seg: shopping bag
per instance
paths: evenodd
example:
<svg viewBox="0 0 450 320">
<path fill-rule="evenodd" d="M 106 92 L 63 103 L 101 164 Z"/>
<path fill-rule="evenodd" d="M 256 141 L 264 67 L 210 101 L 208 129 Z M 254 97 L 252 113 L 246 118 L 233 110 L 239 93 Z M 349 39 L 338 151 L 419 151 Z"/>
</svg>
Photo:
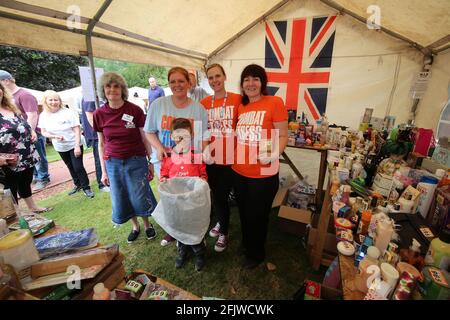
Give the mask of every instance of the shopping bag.
<svg viewBox="0 0 450 320">
<path fill-rule="evenodd" d="M 414 147 L 413 152 L 418 153 L 426 157 L 428 156 L 428 152 L 430 148 L 430 146 L 434 145 L 433 136 L 433 131 L 434 130 L 430 129 L 419 128 L 415 139 L 415 143 Z"/>
<path fill-rule="evenodd" d="M 187 245 L 195 245 L 201 243 L 207 231 L 210 221 L 210 212 L 211 206 L 210 191 L 208 183 L 202 179 L 197 177 L 177 177 L 166 180 L 168 181 L 160 184 L 159 188 L 160 200 L 152 215 L 156 222 L 170 235 L 177 240 Z"/>
</svg>

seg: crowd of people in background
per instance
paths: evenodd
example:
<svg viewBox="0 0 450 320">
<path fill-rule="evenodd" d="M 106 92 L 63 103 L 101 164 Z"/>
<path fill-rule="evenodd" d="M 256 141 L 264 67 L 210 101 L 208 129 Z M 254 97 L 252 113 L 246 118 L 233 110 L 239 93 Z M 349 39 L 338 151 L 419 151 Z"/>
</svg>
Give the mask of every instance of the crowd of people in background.
<svg viewBox="0 0 450 320">
<path fill-rule="evenodd" d="M 242 234 L 241 251 L 245 257 L 243 267 L 250 269 L 257 267 L 265 260 L 265 246 L 268 229 L 268 219 L 272 202 L 278 189 L 279 156 L 287 144 L 287 111 L 281 98 L 266 95 L 267 76 L 263 67 L 254 64 L 248 65 L 242 72 L 240 82 L 241 94 L 230 92 L 225 89 L 226 75 L 224 68 L 217 63 L 206 67 L 206 75 L 213 94 L 209 95 L 197 82 L 196 72 L 180 67 L 171 68 L 168 73 L 168 83 L 173 95 L 166 96 L 154 77 L 149 78 L 148 102 L 144 109 L 132 102 L 125 79 L 117 73 L 107 71 L 99 81 L 101 107 L 97 108 L 94 102 L 81 100 L 81 123 L 76 114 L 63 107 L 61 99 L 55 91 L 45 91 L 43 103 L 44 110 L 39 116 L 36 98 L 16 86 L 13 77 L 7 72 L 0 69 L 0 153 L 20 154 L 17 160 L 0 160 L 0 182 L 24 199 L 31 211 L 44 212 L 52 209 L 38 207 L 32 198 L 31 185 L 34 180 L 37 189 L 45 187 L 50 180 L 45 153 L 45 142 L 48 137 L 70 171 L 74 186 L 69 196 L 83 190 L 88 199 L 94 197 L 83 162 L 83 146 L 81 142 L 81 125 L 87 146 L 93 148 L 97 183 L 100 191 L 109 192 L 112 206 L 112 222 L 119 225 L 131 221 L 132 229 L 127 239 L 130 244 L 137 239 L 141 230 L 138 217 L 142 218 L 147 239 L 156 239 L 156 231 L 149 219 L 158 204 L 149 183 L 155 176 L 158 183 L 166 183 L 170 178 L 182 176 L 199 177 L 207 181 L 211 190 L 213 227 L 209 231 L 209 236 L 217 238 L 214 247 L 215 252 L 223 252 L 229 245 L 230 210 L 229 203 L 230 193 L 234 192 L 238 206 Z M 162 237 L 161 245 L 166 246 L 177 241 L 176 267 L 181 268 L 186 260 L 188 249 L 192 249 L 196 258 L 195 267 L 199 272 L 205 265 L 205 241 L 187 246 L 167 233 Z M 180 165 L 172 157 L 184 157 L 189 160 Z M 6 89 L 13 95 L 15 103 L 10 101 Z"/>
</svg>

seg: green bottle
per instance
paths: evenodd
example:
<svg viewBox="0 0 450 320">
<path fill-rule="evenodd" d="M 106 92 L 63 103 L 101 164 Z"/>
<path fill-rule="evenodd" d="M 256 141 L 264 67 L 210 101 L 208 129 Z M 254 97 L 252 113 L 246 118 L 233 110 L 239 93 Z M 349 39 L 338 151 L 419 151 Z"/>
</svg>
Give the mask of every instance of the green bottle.
<svg viewBox="0 0 450 320">
<path fill-rule="evenodd" d="M 30 231 L 31 233 L 31 230 L 27 221 L 23 216 L 24 215 L 20 214 L 19 221 L 20 230 L 21 229 L 26 229 Z"/>
<path fill-rule="evenodd" d="M 441 232 L 438 238 L 433 239 L 430 244 L 430 246 L 425 259 L 425 263 L 428 265 L 431 265 L 448 272 L 450 268 L 450 229 L 444 228 Z"/>
</svg>

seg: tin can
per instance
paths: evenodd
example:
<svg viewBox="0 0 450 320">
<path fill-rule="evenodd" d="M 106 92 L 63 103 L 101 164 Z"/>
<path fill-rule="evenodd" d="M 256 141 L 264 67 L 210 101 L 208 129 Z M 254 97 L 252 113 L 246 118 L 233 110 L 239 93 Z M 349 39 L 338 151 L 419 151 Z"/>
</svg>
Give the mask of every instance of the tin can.
<svg viewBox="0 0 450 320">
<path fill-rule="evenodd" d="M 410 272 L 406 271 L 403 271 L 393 295 L 393 300 L 409 300 L 411 297 L 411 295 L 415 288 L 416 284 L 414 276 Z"/>
</svg>

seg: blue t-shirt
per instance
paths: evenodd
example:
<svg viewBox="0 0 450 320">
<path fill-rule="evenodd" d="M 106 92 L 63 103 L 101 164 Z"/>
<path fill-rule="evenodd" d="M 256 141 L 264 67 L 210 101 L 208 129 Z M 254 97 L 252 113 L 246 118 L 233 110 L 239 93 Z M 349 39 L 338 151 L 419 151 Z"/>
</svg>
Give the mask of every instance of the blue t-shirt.
<svg viewBox="0 0 450 320">
<path fill-rule="evenodd" d="M 84 135 L 86 140 L 96 140 L 98 139 L 97 134 L 89 123 L 86 114 L 86 112 L 94 112 L 96 109 L 95 102 L 93 101 L 84 101 L 84 99 L 83 98 L 81 102 L 82 110 L 81 120 L 84 131 Z"/>
<path fill-rule="evenodd" d="M 173 120 L 177 118 L 185 118 L 190 120 L 193 124 L 193 133 L 194 137 L 193 142 L 193 146 L 194 150 L 202 150 L 201 140 L 209 140 L 210 136 L 208 129 L 208 113 L 200 103 L 193 101 L 185 108 L 177 108 L 172 102 L 172 96 L 168 96 L 157 99 L 149 110 L 144 127 L 144 131 L 150 133 L 156 133 L 162 145 L 165 147 L 166 151 L 170 151 L 175 144 L 171 137 L 171 125 Z M 156 161 L 156 152 L 152 152 L 152 161 Z"/>
<path fill-rule="evenodd" d="M 161 87 L 157 86 L 154 89 L 150 88 L 149 87 L 148 96 L 148 106 L 150 106 L 153 101 L 160 97 L 164 97 L 165 95 L 164 91 Z"/>
</svg>

